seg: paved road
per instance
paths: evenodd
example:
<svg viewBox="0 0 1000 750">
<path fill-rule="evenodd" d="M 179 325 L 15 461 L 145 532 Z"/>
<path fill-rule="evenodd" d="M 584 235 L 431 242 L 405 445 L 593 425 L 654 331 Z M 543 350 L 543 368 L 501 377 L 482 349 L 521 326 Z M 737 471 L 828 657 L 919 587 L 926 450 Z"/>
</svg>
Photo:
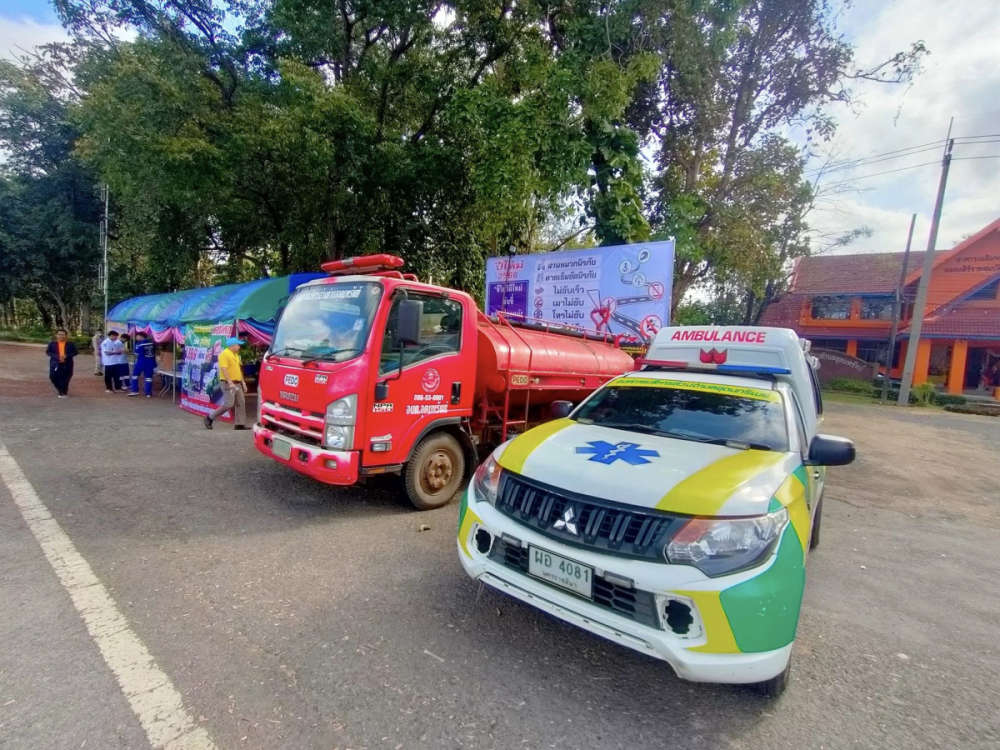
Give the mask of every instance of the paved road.
<svg viewBox="0 0 1000 750">
<path fill-rule="evenodd" d="M 810 560 L 809 583 L 794 659 L 794 683 L 782 701 L 773 704 L 744 689 L 683 683 L 658 662 L 601 641 L 473 584 L 462 574 L 455 551 L 456 506 L 425 514 L 412 513 L 385 484 L 354 490 L 330 490 L 256 455 L 246 433 L 202 429 L 198 420 L 163 401 L 107 396 L 83 367 L 68 400 L 59 400 L 32 379 L 45 371 L 38 351 L 0 346 L 0 439 L 183 698 L 187 711 L 221 748 L 342 748 L 767 748 L 996 748 L 1000 739 L 1000 655 L 996 652 L 1000 605 L 996 435 L 937 430 L 932 420 L 889 424 L 885 413 L 833 405 L 827 428 L 855 432 L 864 454 L 884 456 L 897 435 L 927 435 L 922 451 L 900 447 L 921 460 L 886 485 L 884 466 L 866 457 L 852 470 L 834 471 L 826 501 L 823 544 Z M 0 490 L 0 747 L 11 750 L 49 748 L 147 748 L 143 730 L 4 486 Z M 927 465 L 936 437 L 977 446 L 976 468 Z M 949 495 L 927 497 L 924 472 L 956 475 Z M 880 452 L 864 437 L 873 420 L 886 421 Z"/>
</svg>

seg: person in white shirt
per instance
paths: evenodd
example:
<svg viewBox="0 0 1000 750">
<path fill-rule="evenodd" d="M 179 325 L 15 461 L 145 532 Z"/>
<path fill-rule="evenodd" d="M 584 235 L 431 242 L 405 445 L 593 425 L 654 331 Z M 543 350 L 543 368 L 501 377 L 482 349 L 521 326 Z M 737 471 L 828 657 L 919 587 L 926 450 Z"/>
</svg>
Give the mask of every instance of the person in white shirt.
<svg viewBox="0 0 1000 750">
<path fill-rule="evenodd" d="M 104 371 L 104 379 L 107 393 L 119 392 L 119 367 L 120 357 L 124 357 L 124 348 L 117 331 L 110 331 L 106 339 L 100 345 L 102 363 Z"/>
</svg>

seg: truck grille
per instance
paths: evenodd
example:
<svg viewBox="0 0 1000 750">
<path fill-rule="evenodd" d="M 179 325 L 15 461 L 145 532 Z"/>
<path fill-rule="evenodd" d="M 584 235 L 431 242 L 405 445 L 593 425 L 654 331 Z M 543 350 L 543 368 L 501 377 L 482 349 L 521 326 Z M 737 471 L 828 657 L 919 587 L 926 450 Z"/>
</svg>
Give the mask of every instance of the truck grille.
<svg viewBox="0 0 1000 750">
<path fill-rule="evenodd" d="M 631 589 L 612 583 L 601 577 L 595 575 L 593 585 L 593 603 L 609 611 L 649 627 L 660 628 L 656 611 L 655 596 L 650 592 Z M 515 571 L 528 575 L 529 562 L 528 549 L 508 543 L 497 537 L 490 554 L 491 559 Z"/>
<path fill-rule="evenodd" d="M 321 445 L 323 437 L 324 423 L 322 415 L 317 416 L 292 406 L 265 399 L 262 404 L 261 417 L 263 424 L 269 428 L 287 436 L 316 445 Z"/>
<path fill-rule="evenodd" d="M 664 563 L 663 546 L 687 521 L 687 517 L 653 511 L 640 510 L 635 507 L 567 492 L 505 471 L 496 504 L 497 509 L 522 524 L 544 535 L 568 545 L 633 559 Z M 555 527 L 557 521 L 565 521 L 571 508 L 571 525 L 578 532 L 573 534 L 568 523 Z"/>
</svg>

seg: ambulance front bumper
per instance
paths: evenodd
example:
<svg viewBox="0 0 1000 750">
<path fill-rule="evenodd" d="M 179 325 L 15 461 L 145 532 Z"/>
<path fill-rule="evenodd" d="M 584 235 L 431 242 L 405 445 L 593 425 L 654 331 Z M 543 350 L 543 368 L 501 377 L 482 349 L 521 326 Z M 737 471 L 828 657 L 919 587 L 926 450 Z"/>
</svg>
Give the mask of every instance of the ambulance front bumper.
<svg viewBox="0 0 1000 750">
<path fill-rule="evenodd" d="M 262 454 L 299 472 L 325 483 L 335 485 L 352 485 L 357 483 L 359 474 L 360 454 L 356 451 L 337 451 L 325 449 L 319 446 L 282 435 L 258 423 L 253 426 L 254 445 Z M 289 459 L 276 454 L 273 449 L 275 436 L 292 443 Z"/>
<path fill-rule="evenodd" d="M 721 609 L 710 604 L 719 600 L 716 592 L 754 577 L 759 569 L 720 578 L 707 578 L 690 566 L 671 566 L 609 556 L 564 545 L 518 524 L 486 503 L 475 502 L 471 487 L 466 494 L 469 509 L 463 514 L 458 541 L 459 559 L 469 576 L 573 625 L 639 652 L 667 662 L 680 678 L 697 682 L 744 684 L 764 681 L 779 674 L 785 669 L 791 654 L 792 644 L 769 651 L 743 653 L 732 647 L 732 635 Z M 659 622 L 656 627 L 643 624 L 507 566 L 477 546 L 477 533 L 486 530 L 496 543 L 508 543 L 511 538 L 519 540 L 522 546 L 534 546 L 592 568 L 598 577 L 607 573 L 632 579 L 636 590 L 653 593 Z M 665 611 L 672 600 L 687 605 L 694 619 L 687 634 L 677 634 L 668 626 Z M 725 634 L 717 632 L 722 624 Z M 728 648 L 728 653 L 714 652 Z"/>
</svg>

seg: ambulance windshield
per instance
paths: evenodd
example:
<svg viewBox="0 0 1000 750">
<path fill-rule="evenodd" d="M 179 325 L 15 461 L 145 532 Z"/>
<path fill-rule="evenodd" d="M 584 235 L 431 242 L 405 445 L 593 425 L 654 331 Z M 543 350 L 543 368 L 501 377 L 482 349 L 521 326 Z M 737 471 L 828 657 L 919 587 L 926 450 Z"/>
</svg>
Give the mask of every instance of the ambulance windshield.
<svg viewBox="0 0 1000 750">
<path fill-rule="evenodd" d="M 279 321 L 270 350 L 270 354 L 333 361 L 344 361 L 359 355 L 363 351 L 381 295 L 382 287 L 378 282 L 347 282 L 313 286 L 300 289 L 290 300 Z"/>
<path fill-rule="evenodd" d="M 718 444 L 737 443 L 753 449 L 783 451 L 788 450 L 788 439 L 781 396 L 772 391 L 699 383 L 676 382 L 652 379 L 636 379 L 631 385 L 627 378 L 601 390 L 583 405 L 575 417 L 579 422 L 679 439 Z"/>
</svg>

